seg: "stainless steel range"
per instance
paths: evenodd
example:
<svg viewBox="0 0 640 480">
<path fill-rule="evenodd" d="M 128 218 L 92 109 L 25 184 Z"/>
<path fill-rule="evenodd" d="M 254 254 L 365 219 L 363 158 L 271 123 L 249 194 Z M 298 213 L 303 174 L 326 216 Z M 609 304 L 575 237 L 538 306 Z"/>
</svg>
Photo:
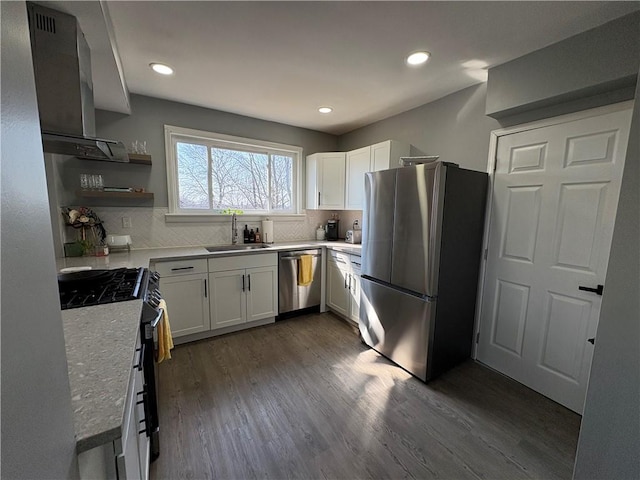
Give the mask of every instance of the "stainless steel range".
<svg viewBox="0 0 640 480">
<path fill-rule="evenodd" d="M 158 382 L 157 371 L 155 367 L 155 353 L 154 330 L 164 313 L 159 304 L 162 297 L 159 291 L 159 275 L 144 268 L 123 268 L 111 270 L 91 270 L 60 274 L 58 276 L 61 310 L 100 305 L 118 302 L 143 299 L 140 323 L 141 341 L 141 356 L 145 385 L 142 394 L 145 414 L 144 431 L 150 439 L 151 451 L 151 461 L 155 460 L 159 454 Z"/>
</svg>

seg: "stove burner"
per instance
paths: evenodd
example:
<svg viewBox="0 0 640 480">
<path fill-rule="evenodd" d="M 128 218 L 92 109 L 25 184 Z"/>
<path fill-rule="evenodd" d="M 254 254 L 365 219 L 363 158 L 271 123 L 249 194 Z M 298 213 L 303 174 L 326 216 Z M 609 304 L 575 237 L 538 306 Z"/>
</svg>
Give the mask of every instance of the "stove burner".
<svg viewBox="0 0 640 480">
<path fill-rule="evenodd" d="M 132 300 L 140 298 L 143 292 L 141 287 L 145 269 L 141 268 L 134 269 L 120 268 L 112 271 L 112 275 L 93 281 L 59 283 L 61 309 L 69 309 Z"/>
</svg>

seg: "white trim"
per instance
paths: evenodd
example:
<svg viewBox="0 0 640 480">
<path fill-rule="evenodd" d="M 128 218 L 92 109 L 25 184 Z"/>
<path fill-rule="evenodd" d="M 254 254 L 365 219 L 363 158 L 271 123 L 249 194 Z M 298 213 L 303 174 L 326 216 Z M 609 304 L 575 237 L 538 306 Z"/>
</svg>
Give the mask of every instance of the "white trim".
<svg viewBox="0 0 640 480">
<path fill-rule="evenodd" d="M 494 183 L 494 174 L 497 157 L 497 148 L 500 137 L 522 132 L 566 123 L 625 110 L 632 109 L 634 104 L 634 100 L 631 100 L 599 107 L 535 121 L 491 131 L 487 168 L 489 178 L 482 252 L 481 267 L 479 279 L 475 317 L 472 358 L 477 359 L 477 352 L 478 344 L 476 340 L 480 332 L 480 324 L 487 260 L 484 255 L 488 249 L 493 189 Z"/>
<path fill-rule="evenodd" d="M 205 131 L 168 125 L 164 125 L 168 201 L 169 213 L 165 220 L 169 221 L 170 216 L 181 216 L 186 218 L 182 221 L 187 221 L 189 217 L 193 216 L 214 218 L 218 216 L 210 210 L 200 213 L 194 210 L 180 209 L 178 205 L 178 198 L 177 165 L 175 157 L 175 145 L 177 137 L 194 139 L 194 143 L 202 143 L 207 140 L 211 142 L 227 143 L 229 149 L 237 146 L 238 150 L 260 152 L 268 150 L 270 154 L 292 156 L 294 160 L 292 166 L 294 182 L 292 195 L 293 211 L 280 214 L 276 212 L 248 212 L 251 217 L 270 216 L 281 218 L 292 216 L 301 215 L 302 210 L 303 154 L 303 148 L 298 146 L 282 144 L 278 143 Z"/>
</svg>

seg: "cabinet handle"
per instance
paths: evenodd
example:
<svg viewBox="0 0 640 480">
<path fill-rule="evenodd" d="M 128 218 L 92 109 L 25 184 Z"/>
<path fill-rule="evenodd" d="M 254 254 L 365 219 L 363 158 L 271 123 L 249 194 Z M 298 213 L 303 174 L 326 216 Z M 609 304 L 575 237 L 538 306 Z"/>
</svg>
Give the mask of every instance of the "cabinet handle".
<svg viewBox="0 0 640 480">
<path fill-rule="evenodd" d="M 141 371 L 143 367 L 143 347 L 141 347 L 136 349 L 137 352 L 140 352 L 138 360 L 138 363 L 134 365 L 134 369 L 136 369 L 139 371 Z"/>
<path fill-rule="evenodd" d="M 351 288 L 352 276 L 353 275 L 349 274 L 349 285 L 348 287 L 351 292 Z"/>
<path fill-rule="evenodd" d="M 344 288 L 348 288 L 347 282 L 347 278 L 348 274 L 345 274 L 344 279 Z"/>
<path fill-rule="evenodd" d="M 244 293 L 245 289 L 245 276 L 243 273 L 242 278 L 242 290 Z"/>
<path fill-rule="evenodd" d="M 251 287 L 250 274 L 247 275 L 248 279 L 248 291 L 251 291 Z"/>
<path fill-rule="evenodd" d="M 206 299 L 208 297 L 207 284 L 207 279 L 204 279 L 204 295 Z"/>
<path fill-rule="evenodd" d="M 322 193 L 318 192 L 318 206 L 320 206 L 321 202 L 321 194 Z"/>
<path fill-rule="evenodd" d="M 171 271 L 175 271 L 186 270 L 194 269 L 196 267 L 192 266 L 188 266 L 190 267 L 181 267 L 171 268 Z"/>
</svg>

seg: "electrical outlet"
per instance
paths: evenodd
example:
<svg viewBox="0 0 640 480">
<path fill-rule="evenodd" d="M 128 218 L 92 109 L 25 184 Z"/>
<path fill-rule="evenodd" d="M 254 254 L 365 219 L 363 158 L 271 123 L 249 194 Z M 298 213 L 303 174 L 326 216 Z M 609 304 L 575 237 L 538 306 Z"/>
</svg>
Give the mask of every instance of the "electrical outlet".
<svg viewBox="0 0 640 480">
<path fill-rule="evenodd" d="M 125 228 L 132 228 L 132 224 L 131 217 L 122 217 L 122 227 Z"/>
</svg>

